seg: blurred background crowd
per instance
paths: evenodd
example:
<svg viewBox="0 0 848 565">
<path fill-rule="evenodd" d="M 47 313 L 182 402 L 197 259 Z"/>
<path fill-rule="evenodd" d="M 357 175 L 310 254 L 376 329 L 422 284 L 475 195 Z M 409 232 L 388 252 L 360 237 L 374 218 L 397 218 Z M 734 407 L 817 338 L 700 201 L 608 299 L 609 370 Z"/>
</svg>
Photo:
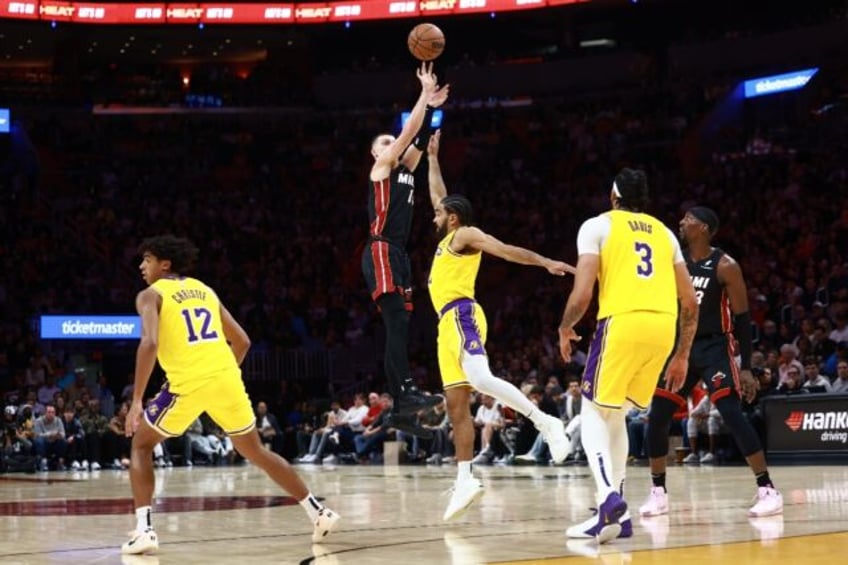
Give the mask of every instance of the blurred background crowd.
<svg viewBox="0 0 848 565">
<path fill-rule="evenodd" d="M 367 232 L 366 199 L 370 139 L 379 132 L 398 130 L 399 115 L 415 98 L 414 62 L 402 46 L 409 22 L 375 22 L 336 27 L 175 30 L 102 29 L 0 21 L 5 44 L 0 49 L 0 106 L 11 107 L 13 128 L 0 142 L 0 386 L 5 408 L 4 446 L 44 453 L 78 449 L 61 457 L 63 466 L 121 465 L 127 454 L 119 416 L 132 385 L 133 342 L 41 341 L 37 317 L 49 313 L 132 314 L 134 296 L 142 287 L 136 250 L 141 238 L 162 232 L 188 236 L 202 249 L 197 276 L 213 286 L 250 335 L 254 346 L 243 370 L 271 446 L 292 458 L 313 455 L 312 434 L 343 447 L 316 453 L 367 459 L 352 439 L 369 426 L 328 420 L 331 400 L 346 411 L 360 392 L 362 405 L 383 407 L 382 328 L 364 285 L 358 261 Z M 694 8 L 702 18 L 688 18 L 672 1 L 637 4 L 603 2 L 519 14 L 439 19 L 449 46 L 436 71 L 453 85 L 442 128 L 442 165 L 449 191 L 469 195 L 480 226 L 497 237 L 573 263 L 578 225 L 606 208 L 610 181 L 620 166 L 642 167 L 648 172 L 653 212 L 674 229 L 686 209 L 697 203 L 715 208 L 722 222 L 714 242 L 740 261 L 748 286 L 762 394 L 790 392 L 812 386 L 844 393 L 848 382 L 848 78 L 845 2 L 823 2 L 810 9 L 786 6 L 765 12 L 720 2 Z M 493 370 L 569 420 L 568 386 L 581 372 L 580 356 L 568 367 L 559 359 L 555 331 L 570 284 L 543 271 L 485 259 L 476 290 L 490 320 L 488 349 Z M 413 371 L 422 388 L 437 394 L 441 387 L 435 356 L 436 319 L 426 293 L 426 277 L 435 242 L 424 165 L 417 172 L 416 213 L 410 245 L 416 291 L 410 347 Z M 234 458 L 211 423 L 197 421 L 196 437 L 171 446 L 160 462 L 228 462 Z M 805 89 L 749 99 L 740 96 L 743 79 L 809 67 L 820 69 Z M 482 421 L 479 451 L 503 460 L 529 452 L 534 440 L 513 415 L 499 411 L 505 421 L 502 447 L 489 451 Z M 412 459 L 451 456 L 446 445 L 410 446 Z M 66 444 L 79 423 L 79 445 L 57 448 L 54 418 L 63 421 Z M 435 427 L 449 429 L 439 413 L 427 416 Z M 593 329 L 589 313 L 580 329 L 587 339 Z M 585 47 L 588 38 L 612 43 Z"/>
</svg>

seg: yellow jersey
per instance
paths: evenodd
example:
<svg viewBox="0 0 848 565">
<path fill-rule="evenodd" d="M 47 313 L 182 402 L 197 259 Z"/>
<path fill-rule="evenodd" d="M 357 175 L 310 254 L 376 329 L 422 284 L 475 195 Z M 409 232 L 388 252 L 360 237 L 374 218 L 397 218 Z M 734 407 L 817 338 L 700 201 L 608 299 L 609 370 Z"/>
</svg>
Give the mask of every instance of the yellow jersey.
<svg viewBox="0 0 848 565">
<path fill-rule="evenodd" d="M 598 319 L 629 312 L 648 311 L 677 314 L 677 294 L 674 264 L 683 260 L 679 245 L 675 236 L 661 221 L 647 214 L 620 210 L 613 210 L 597 217 L 603 226 L 600 243 L 599 298 Z"/>
<path fill-rule="evenodd" d="M 449 303 L 462 298 L 474 299 L 476 279 L 481 261 L 482 255 L 479 251 L 466 254 L 458 254 L 450 249 L 450 245 L 456 230 L 449 233 L 439 242 L 434 257 L 428 280 L 428 288 L 432 302 L 437 313 L 441 313 L 442 309 Z"/>
<path fill-rule="evenodd" d="M 161 278 L 150 286 L 161 296 L 161 305 L 158 338 L 158 361 L 166 373 L 172 393 L 181 393 L 180 388 L 194 381 L 202 381 L 226 371 L 238 370 L 238 364 L 223 332 L 220 301 L 214 291 L 197 279 L 184 277 L 180 278 Z"/>
</svg>

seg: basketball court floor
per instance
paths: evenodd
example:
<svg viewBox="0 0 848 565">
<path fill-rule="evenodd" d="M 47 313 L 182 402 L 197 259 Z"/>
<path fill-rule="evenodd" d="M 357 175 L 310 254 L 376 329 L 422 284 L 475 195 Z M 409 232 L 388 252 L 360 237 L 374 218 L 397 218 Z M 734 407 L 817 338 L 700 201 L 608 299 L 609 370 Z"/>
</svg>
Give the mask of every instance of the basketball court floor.
<svg viewBox="0 0 848 565">
<path fill-rule="evenodd" d="M 456 470 L 455 466 L 298 466 L 313 492 L 344 517 L 339 526 L 322 545 L 311 544 L 311 526 L 302 509 L 253 466 L 159 469 L 154 521 L 161 545 L 157 556 L 122 557 L 118 548 L 134 525 L 128 471 L 0 475 L 0 564 L 66 564 L 292 564 L 421 565 L 627 563 L 778 563 L 843 562 L 848 542 L 848 469 L 844 466 L 775 466 L 771 473 L 786 502 L 783 516 L 750 520 L 746 515 L 755 489 L 749 470 L 743 467 L 670 467 L 668 481 L 672 507 L 670 516 L 648 519 L 634 518 L 634 536 L 598 547 L 593 541 L 567 541 L 564 528 L 587 517 L 592 501 L 593 483 L 587 467 L 478 467 L 487 490 L 485 496 L 458 521 L 445 525 L 441 519 Z M 646 467 L 629 467 L 626 497 L 634 511 L 646 496 L 650 478 Z"/>
</svg>

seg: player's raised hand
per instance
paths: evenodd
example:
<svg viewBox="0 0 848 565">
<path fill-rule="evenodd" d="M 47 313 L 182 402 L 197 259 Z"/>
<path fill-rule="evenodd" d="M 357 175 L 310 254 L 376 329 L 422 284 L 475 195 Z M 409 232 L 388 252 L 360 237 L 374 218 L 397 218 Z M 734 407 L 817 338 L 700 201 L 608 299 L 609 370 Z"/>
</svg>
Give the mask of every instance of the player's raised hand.
<svg viewBox="0 0 848 565">
<path fill-rule="evenodd" d="M 442 86 L 437 86 L 435 90 L 431 93 L 427 103 L 430 106 L 434 108 L 441 106 L 448 98 L 450 86 L 451 85 L 447 84 Z"/>
<path fill-rule="evenodd" d="M 417 69 L 416 74 L 422 85 L 422 91 L 423 91 L 429 94 L 435 92 L 437 88 L 437 79 L 433 71 L 433 63 L 422 62 L 419 68 Z"/>
<path fill-rule="evenodd" d="M 440 144 L 440 130 L 436 130 L 430 137 L 428 144 L 428 154 L 433 156 L 437 156 L 439 150 Z"/>
</svg>

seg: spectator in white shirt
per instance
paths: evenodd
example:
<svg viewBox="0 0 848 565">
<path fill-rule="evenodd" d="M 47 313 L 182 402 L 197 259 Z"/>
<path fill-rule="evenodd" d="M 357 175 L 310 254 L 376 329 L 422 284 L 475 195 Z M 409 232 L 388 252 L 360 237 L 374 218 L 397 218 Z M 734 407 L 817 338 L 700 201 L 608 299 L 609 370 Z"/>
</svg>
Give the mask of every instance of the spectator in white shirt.
<svg viewBox="0 0 848 565">
<path fill-rule="evenodd" d="M 314 463 L 321 462 L 325 447 L 329 438 L 336 430 L 338 426 L 344 425 L 348 418 L 348 413 L 342 409 L 339 400 L 332 401 L 330 410 L 325 415 L 326 418 L 324 426 L 314 431 L 310 443 L 309 449 L 307 454 L 297 460 L 300 463 Z"/>
<path fill-rule="evenodd" d="M 835 343 L 839 343 L 844 341 L 848 341 L 848 314 L 844 310 L 836 313 L 834 318 L 836 327 L 829 333 L 829 339 Z"/>
<path fill-rule="evenodd" d="M 494 455 L 491 444 L 495 432 L 503 428 L 504 423 L 501 405 L 490 395 L 481 394 L 481 404 L 478 408 L 473 421 L 474 427 L 480 431 L 480 441 L 481 449 L 479 453 L 472 461 L 472 463 L 485 463 L 490 462 Z"/>
<path fill-rule="evenodd" d="M 809 357 L 805 359 L 804 368 L 805 381 L 802 386 L 802 388 L 818 387 L 824 387 L 825 392 L 830 392 L 832 387 L 830 381 L 824 376 L 819 373 L 819 365 L 815 357 Z"/>
<path fill-rule="evenodd" d="M 784 343 L 780 349 L 780 363 L 778 367 L 779 379 L 779 386 L 790 380 L 789 372 L 791 368 L 797 369 L 800 376 L 804 371 L 804 366 L 797 360 L 798 352 L 797 348 L 792 343 Z"/>
<path fill-rule="evenodd" d="M 832 393 L 848 394 L 848 361 L 843 360 L 838 362 L 837 367 L 837 377 L 833 382 L 830 391 Z"/>
</svg>

